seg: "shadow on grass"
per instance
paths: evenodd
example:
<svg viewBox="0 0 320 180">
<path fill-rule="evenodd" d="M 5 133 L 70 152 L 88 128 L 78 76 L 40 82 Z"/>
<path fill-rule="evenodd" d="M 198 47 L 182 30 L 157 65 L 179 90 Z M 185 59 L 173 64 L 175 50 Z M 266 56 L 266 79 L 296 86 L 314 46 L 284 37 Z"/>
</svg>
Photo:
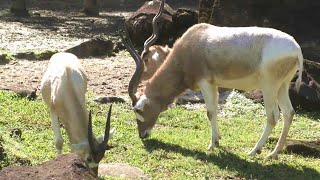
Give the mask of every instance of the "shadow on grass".
<svg viewBox="0 0 320 180">
<path fill-rule="evenodd" d="M 320 122 L 320 112 L 318 111 L 301 111 L 297 113 L 301 114 L 301 116 L 305 117 L 313 121 Z"/>
<path fill-rule="evenodd" d="M 155 139 L 149 139 L 143 141 L 145 148 L 150 152 L 158 149 L 162 149 L 169 152 L 179 153 L 184 156 L 192 157 L 197 160 L 200 160 L 204 163 L 211 163 L 217 166 L 221 169 L 227 169 L 231 171 L 237 172 L 237 178 L 254 179 L 316 179 L 320 177 L 320 173 L 314 169 L 308 167 L 302 166 L 297 169 L 289 165 L 280 162 L 276 164 L 264 165 L 260 163 L 256 162 L 250 162 L 246 159 L 244 159 L 233 153 L 229 152 L 225 150 L 218 154 L 207 154 L 201 151 L 187 149 L 175 144 L 166 143 Z"/>
</svg>

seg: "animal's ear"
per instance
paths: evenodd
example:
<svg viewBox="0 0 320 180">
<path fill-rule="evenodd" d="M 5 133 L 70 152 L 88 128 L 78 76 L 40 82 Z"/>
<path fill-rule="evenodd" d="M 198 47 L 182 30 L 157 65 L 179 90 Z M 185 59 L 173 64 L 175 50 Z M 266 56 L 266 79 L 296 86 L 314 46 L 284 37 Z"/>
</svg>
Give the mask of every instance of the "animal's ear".
<svg viewBox="0 0 320 180">
<path fill-rule="evenodd" d="M 159 53 L 157 51 L 152 55 L 151 59 L 154 61 L 159 61 L 160 57 Z"/>
<path fill-rule="evenodd" d="M 171 47 L 170 49 L 168 45 L 166 45 L 166 46 L 162 48 L 163 52 L 167 54 L 171 51 Z"/>
<path fill-rule="evenodd" d="M 144 95 L 140 96 L 140 97 L 138 101 L 134 107 L 134 111 L 139 112 L 143 112 L 145 105 L 148 104 L 149 100 L 148 99 L 145 95 Z"/>
</svg>

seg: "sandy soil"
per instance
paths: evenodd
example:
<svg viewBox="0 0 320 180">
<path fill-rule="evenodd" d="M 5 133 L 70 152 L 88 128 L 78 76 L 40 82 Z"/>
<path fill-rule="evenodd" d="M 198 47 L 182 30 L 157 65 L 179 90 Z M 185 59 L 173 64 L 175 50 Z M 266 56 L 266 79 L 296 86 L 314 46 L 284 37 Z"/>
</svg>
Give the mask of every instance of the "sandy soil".
<svg viewBox="0 0 320 180">
<path fill-rule="evenodd" d="M 40 17 L 34 16 L 30 18 L 16 18 L 8 16 L 0 19 L 0 34 L 1 40 L 0 47 L 0 51 L 13 53 L 29 51 L 57 50 L 62 51 L 77 45 L 96 36 L 116 36 L 116 32 L 123 21 L 124 17 L 130 16 L 131 12 L 121 11 L 106 12 L 102 11 L 100 17 L 86 17 L 77 12 L 67 12 L 44 10 L 35 11 L 40 14 Z M 89 79 L 88 90 L 93 92 L 100 96 L 126 96 L 127 86 L 134 68 L 134 62 L 126 56 L 126 52 L 120 52 L 114 57 L 100 57 L 80 59 L 88 75 Z M 6 64 L 4 63 L 0 65 L 0 77 L 1 81 L 0 88 L 9 90 L 38 89 L 40 85 L 41 79 L 46 69 L 48 61 L 33 61 L 20 59 Z"/>
</svg>

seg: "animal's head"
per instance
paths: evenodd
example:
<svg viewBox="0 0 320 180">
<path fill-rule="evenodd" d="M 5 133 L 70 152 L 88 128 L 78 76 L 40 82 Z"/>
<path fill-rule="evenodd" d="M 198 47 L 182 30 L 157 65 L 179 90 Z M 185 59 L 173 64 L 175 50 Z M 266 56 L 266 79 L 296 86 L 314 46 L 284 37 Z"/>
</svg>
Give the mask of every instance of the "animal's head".
<svg viewBox="0 0 320 180">
<path fill-rule="evenodd" d="M 150 47 L 142 53 L 141 58 L 144 64 L 144 71 L 142 75 L 141 80 L 147 80 L 151 78 L 157 70 L 163 63 L 167 56 L 171 50 L 167 45 L 165 46 L 154 45 Z"/>
<path fill-rule="evenodd" d="M 97 175 L 98 175 L 98 167 L 99 163 L 103 158 L 105 154 L 105 151 L 110 149 L 112 147 L 108 145 L 108 141 L 114 133 L 113 129 L 110 133 L 110 118 L 111 116 L 112 104 L 109 109 L 108 115 L 106 123 L 104 136 L 101 136 L 97 138 L 94 136 L 92 128 L 92 115 L 91 111 L 89 112 L 88 133 L 88 142 L 86 142 L 82 144 L 73 145 L 73 150 L 78 154 L 80 158 L 84 160 L 85 164 Z"/>
<path fill-rule="evenodd" d="M 136 119 L 138 127 L 139 137 L 142 138 L 146 138 L 151 135 L 151 130 L 154 126 L 157 120 L 159 115 L 164 109 L 162 108 L 161 101 L 157 100 L 158 99 L 149 98 L 145 95 L 143 95 L 138 98 L 138 100 L 133 109 L 136 116 Z"/>
<path fill-rule="evenodd" d="M 136 65 L 136 69 L 130 81 L 128 89 L 129 95 L 132 101 L 132 105 L 136 116 L 139 133 L 139 136 L 142 138 L 148 137 L 150 135 L 150 131 L 154 125 L 162 109 L 158 99 L 146 96 L 146 95 L 137 96 L 136 94 L 138 86 L 141 81 L 141 78 L 145 70 L 149 72 L 148 66 L 154 62 L 149 61 L 149 57 L 161 60 L 159 59 L 165 56 L 165 58 L 170 50 L 166 47 L 160 50 L 160 47 L 151 46 L 156 40 L 158 36 L 158 31 L 157 22 L 160 18 L 162 14 L 164 7 L 164 0 L 162 0 L 159 11 L 152 21 L 153 27 L 153 33 L 151 37 L 145 41 L 144 45 L 144 49 L 141 56 L 136 52 L 130 39 L 127 32 L 127 39 L 125 39 L 121 36 L 122 39 L 125 46 L 135 61 Z M 164 50 L 165 53 L 161 53 L 161 57 L 154 53 L 158 51 Z M 152 75 L 158 68 L 156 64 L 154 72 L 150 71 Z M 163 61 L 159 64 L 161 65 Z"/>
</svg>

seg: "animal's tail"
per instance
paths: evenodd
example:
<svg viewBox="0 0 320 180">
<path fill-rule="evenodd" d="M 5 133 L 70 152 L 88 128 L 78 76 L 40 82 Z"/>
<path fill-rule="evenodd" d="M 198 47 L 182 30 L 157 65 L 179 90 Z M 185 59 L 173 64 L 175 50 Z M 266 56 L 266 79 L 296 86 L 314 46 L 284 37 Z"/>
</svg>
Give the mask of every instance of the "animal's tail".
<svg viewBox="0 0 320 180">
<path fill-rule="evenodd" d="M 299 67 L 298 77 L 296 81 L 295 86 L 297 93 L 299 93 L 300 87 L 302 82 L 302 78 L 303 64 L 303 58 L 302 53 L 299 53 L 298 57 Z"/>
</svg>

